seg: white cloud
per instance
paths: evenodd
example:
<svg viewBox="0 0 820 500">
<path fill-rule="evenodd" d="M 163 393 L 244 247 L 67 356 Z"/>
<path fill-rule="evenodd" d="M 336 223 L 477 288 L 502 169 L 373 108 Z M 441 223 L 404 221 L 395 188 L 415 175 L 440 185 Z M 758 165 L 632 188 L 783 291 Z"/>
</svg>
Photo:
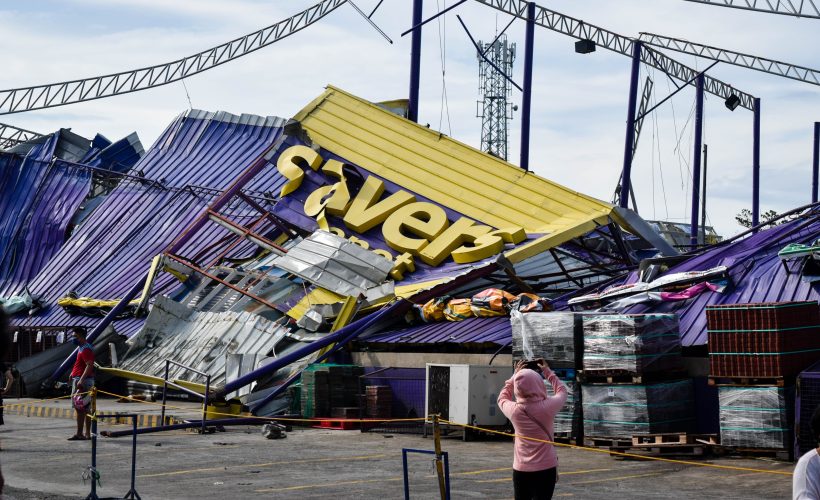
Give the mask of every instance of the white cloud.
<svg viewBox="0 0 820 500">
<path fill-rule="evenodd" d="M 313 0 L 274 2 L 259 0 L 220 1 L 216 0 L 82 0 L 69 5 L 54 2 L 21 6 L 0 5 L 0 28 L 4 33 L 4 80 L 6 88 L 109 73 L 167 61 L 199 51 L 273 23 L 313 4 Z M 349 6 L 342 6 L 318 24 L 262 50 L 185 81 L 195 108 L 291 116 L 330 83 L 373 101 L 407 96 L 410 36 L 398 36 L 410 26 L 410 2 L 385 2 L 373 18 L 396 43 L 389 45 Z M 587 56 L 575 55 L 570 38 L 539 28 L 536 33 L 531 152 L 533 171 L 595 197 L 610 200 L 622 165 L 630 59 L 601 48 Z M 644 0 L 552 0 L 551 8 L 633 37 L 643 30 L 811 66 L 820 37 L 815 21 L 699 5 L 679 0 L 648 2 Z M 820 118 L 818 88 L 721 63 L 709 73 L 763 99 L 761 209 L 785 210 L 809 201 L 812 122 Z M 478 84 L 476 54 L 454 15 L 460 14 L 476 38 L 488 41 L 510 20 L 507 15 L 471 2 L 463 5 L 440 22 L 445 35 L 442 48 L 437 20 L 424 26 L 420 121 L 437 128 L 442 114 L 440 52 L 444 47 L 449 110 L 453 138 L 477 147 L 481 122 L 475 116 Z M 691 123 L 683 129 L 692 106 L 693 90 L 686 89 L 646 120 L 633 170 L 633 183 L 643 216 L 669 217 L 688 221 L 690 189 L 687 166 L 692 157 Z M 99 131 L 114 139 L 136 130 L 148 146 L 173 117 L 189 105 L 180 82 L 155 89 L 98 101 L 3 117 L 2 121 L 43 132 L 66 126 L 89 136 Z M 730 234 L 738 230 L 732 215 L 751 206 L 751 113 L 743 109 L 728 113 L 720 99 L 710 96 L 706 104 L 706 140 L 709 147 L 708 215 L 719 231 Z M 519 50 L 513 78 L 520 83 L 523 70 L 523 23 L 517 20 L 507 32 Z M 519 159 L 520 113 L 510 125 L 509 157 L 514 164 Z M 655 71 L 655 101 L 670 93 L 666 77 Z M 670 56 L 702 69 L 709 62 L 670 52 Z M 446 3 L 425 1 L 425 18 Z M 369 12 L 377 0 L 358 0 L 357 5 Z M 520 103 L 520 92 L 514 91 L 513 100 Z"/>
</svg>

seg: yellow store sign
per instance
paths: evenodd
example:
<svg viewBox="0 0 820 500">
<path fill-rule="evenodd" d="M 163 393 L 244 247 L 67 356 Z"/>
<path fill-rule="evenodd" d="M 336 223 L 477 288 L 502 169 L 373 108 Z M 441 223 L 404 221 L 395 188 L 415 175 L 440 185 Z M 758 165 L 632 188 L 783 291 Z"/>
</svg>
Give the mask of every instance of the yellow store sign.
<svg viewBox="0 0 820 500">
<path fill-rule="evenodd" d="M 319 153 L 308 147 L 297 144 L 282 152 L 277 162 L 277 170 L 288 179 L 279 196 L 284 197 L 298 190 L 304 178 L 303 164 L 336 180 L 334 184 L 320 187 L 308 195 L 304 204 L 304 214 L 316 218 L 322 228 L 346 237 L 343 229 L 328 226 L 326 216 L 330 215 L 341 218 L 347 230 L 362 234 L 380 225 L 385 243 L 400 255 L 394 258 L 388 251 L 374 250 L 395 263 L 391 276 L 396 280 L 402 280 L 404 273 L 415 271 L 415 258 L 431 266 L 438 266 L 450 256 L 457 263 L 475 262 L 503 252 L 505 243 L 518 244 L 526 239 L 526 233 L 522 227 L 493 228 L 463 217 L 451 222 L 442 208 L 432 203 L 417 200 L 411 192 L 399 190 L 383 198 L 385 187 L 383 181 L 371 175 L 367 177 L 355 197 L 351 198 L 342 162 L 332 159 L 325 162 Z M 368 249 L 370 244 L 352 235 L 349 240 Z"/>
</svg>

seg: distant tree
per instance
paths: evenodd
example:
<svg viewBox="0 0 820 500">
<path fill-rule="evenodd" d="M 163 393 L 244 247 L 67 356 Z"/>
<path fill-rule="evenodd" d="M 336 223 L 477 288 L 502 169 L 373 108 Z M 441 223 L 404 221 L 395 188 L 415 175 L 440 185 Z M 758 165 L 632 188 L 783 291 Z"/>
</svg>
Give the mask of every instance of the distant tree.
<svg viewBox="0 0 820 500">
<path fill-rule="evenodd" d="M 752 228 L 752 212 L 748 209 L 743 208 L 735 217 L 736 222 L 740 225 L 747 228 Z M 760 215 L 760 223 L 766 222 L 775 218 L 779 216 L 777 212 L 773 210 L 768 210 Z M 781 223 L 786 222 L 784 221 L 786 220 L 778 222 Z"/>
</svg>

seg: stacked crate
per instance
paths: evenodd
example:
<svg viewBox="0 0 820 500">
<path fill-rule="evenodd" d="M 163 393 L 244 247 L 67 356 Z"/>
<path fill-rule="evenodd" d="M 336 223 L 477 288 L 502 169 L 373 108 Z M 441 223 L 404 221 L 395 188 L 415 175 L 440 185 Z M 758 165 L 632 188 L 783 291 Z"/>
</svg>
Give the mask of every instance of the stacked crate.
<svg viewBox="0 0 820 500">
<path fill-rule="evenodd" d="M 819 446 L 816 437 L 812 432 L 810 425 L 811 418 L 815 410 L 820 404 L 820 361 L 805 370 L 797 377 L 795 411 L 796 418 L 795 423 L 795 452 L 798 457 Z"/>
<path fill-rule="evenodd" d="M 636 435 L 662 433 L 686 433 L 694 430 L 694 389 L 691 379 L 687 378 L 683 368 L 678 320 L 675 314 L 588 315 L 582 318 L 584 345 L 583 349 L 582 396 L 584 435 L 591 438 L 598 437 L 629 439 Z"/>
<path fill-rule="evenodd" d="M 358 396 L 359 378 L 363 373 L 363 368 L 355 365 L 316 364 L 308 366 L 302 373 L 301 405 L 303 416 L 310 418 L 358 414 Z"/>
<path fill-rule="evenodd" d="M 820 358 L 820 308 L 814 300 L 793 302 L 734 304 L 706 308 L 708 331 L 710 370 L 710 382 L 719 386 L 721 438 L 721 445 L 756 450 L 780 450 L 790 453 L 794 450 L 794 384 L 796 375 Z"/>
<path fill-rule="evenodd" d="M 753 378 L 792 378 L 809 366 L 820 359 L 820 307 L 813 301 L 740 304 L 710 306 L 706 308 L 707 319 L 710 367 L 710 375 L 714 377 Z"/>
<path fill-rule="evenodd" d="M 301 404 L 302 414 L 305 418 L 328 417 L 330 412 L 328 372 L 324 371 L 310 370 L 306 370 L 302 373 L 301 396 Z"/>
<path fill-rule="evenodd" d="M 581 365 L 583 344 L 582 323 L 582 314 L 570 312 L 539 312 L 521 313 L 515 310 L 511 314 L 512 336 L 512 357 L 514 366 L 519 360 L 545 359 L 558 377 L 564 382 L 568 390 L 567 402 L 555 417 L 554 424 L 555 437 L 582 440 L 583 434 L 581 396 L 581 388 L 576 379 L 576 369 Z M 552 396 L 552 386 L 546 382 L 548 394 Z"/>
<path fill-rule="evenodd" d="M 392 391 L 390 386 L 382 385 L 368 385 L 365 390 L 366 408 L 365 414 L 367 418 L 382 418 L 386 419 L 391 417 L 392 399 Z"/>
</svg>

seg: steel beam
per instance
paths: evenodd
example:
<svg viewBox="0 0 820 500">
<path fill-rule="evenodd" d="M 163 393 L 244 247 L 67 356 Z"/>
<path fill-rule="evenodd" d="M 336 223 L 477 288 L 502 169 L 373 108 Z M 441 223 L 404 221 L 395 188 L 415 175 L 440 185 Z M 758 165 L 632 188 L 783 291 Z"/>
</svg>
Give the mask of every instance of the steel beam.
<svg viewBox="0 0 820 500">
<path fill-rule="evenodd" d="M 753 166 L 752 221 L 752 227 L 755 228 L 760 224 L 759 215 L 760 167 L 760 98 L 754 98 L 753 138 Z"/>
<path fill-rule="evenodd" d="M 411 40 L 411 60 L 409 90 L 408 119 L 414 122 L 418 122 L 420 75 L 421 43 L 421 38 L 422 28 L 420 25 L 422 21 L 423 0 L 413 0 L 412 25 L 417 27 L 413 29 Z"/>
<path fill-rule="evenodd" d="M 637 101 L 638 85 L 642 44 L 636 41 L 633 45 L 633 49 L 628 106 L 628 111 L 626 123 L 626 127 L 621 189 L 619 201 L 621 207 L 626 208 L 628 207 L 629 196 L 631 184 L 631 169 L 633 157 L 633 148 L 635 132 L 635 117 Z"/>
<path fill-rule="evenodd" d="M 692 195 L 690 237 L 690 244 L 694 247 L 699 243 L 698 237 L 700 194 L 701 170 L 701 158 L 703 123 L 704 85 L 704 75 L 700 74 L 696 81 L 696 99 L 694 141 L 694 150 L 692 180 Z"/>
<path fill-rule="evenodd" d="M 814 125 L 813 158 L 812 179 L 812 203 L 816 203 L 818 200 L 818 180 L 820 176 L 820 122 L 815 122 Z"/>
<path fill-rule="evenodd" d="M 534 39 L 535 11 L 536 6 L 534 2 L 528 2 L 527 7 L 527 15 L 525 33 L 524 78 L 523 85 L 520 152 L 520 166 L 524 171 L 529 171 L 530 118 L 531 112 L 532 83 L 533 65 Z"/>
</svg>

